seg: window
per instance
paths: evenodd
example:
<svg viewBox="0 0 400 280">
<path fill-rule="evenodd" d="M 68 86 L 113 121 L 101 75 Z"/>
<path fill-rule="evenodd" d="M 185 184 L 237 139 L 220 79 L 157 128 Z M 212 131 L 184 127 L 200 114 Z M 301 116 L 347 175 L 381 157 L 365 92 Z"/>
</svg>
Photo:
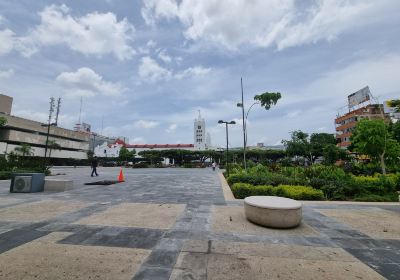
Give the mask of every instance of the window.
<svg viewBox="0 0 400 280">
<path fill-rule="evenodd" d="M 201 129 L 201 126 L 198 126 L 198 129 Z"/>
</svg>

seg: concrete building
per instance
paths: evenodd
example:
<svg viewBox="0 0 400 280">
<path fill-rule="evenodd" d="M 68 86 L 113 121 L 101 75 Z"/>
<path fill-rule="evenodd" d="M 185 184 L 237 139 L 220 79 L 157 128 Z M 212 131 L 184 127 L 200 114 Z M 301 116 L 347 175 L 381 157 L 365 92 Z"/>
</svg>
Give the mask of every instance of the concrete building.
<svg viewBox="0 0 400 280">
<path fill-rule="evenodd" d="M 6 97 L 3 94 L 0 98 L 1 110 L 0 117 L 5 117 L 7 120 L 6 126 L 0 128 L 0 155 L 4 155 L 11 152 L 22 144 L 29 144 L 32 148 L 33 156 L 44 157 L 47 131 L 47 125 L 39 122 L 18 117 L 11 115 L 12 104 L 12 98 Z M 59 145 L 60 145 L 60 149 L 51 150 L 51 158 L 63 158 L 86 159 L 89 146 L 89 136 L 81 133 L 55 126 L 50 126 L 49 141 L 53 141 Z M 4 100 L 8 101 L 11 99 L 11 102 L 2 103 Z M 48 149 L 48 156 L 50 152 Z"/>
<path fill-rule="evenodd" d="M 2 94 L 0 94 L 0 113 L 6 114 L 9 115 L 11 114 L 11 110 L 12 106 L 13 98 Z"/>
<path fill-rule="evenodd" d="M 368 120 L 377 119 L 384 119 L 385 121 L 389 121 L 389 116 L 384 111 L 383 104 L 368 104 L 368 105 L 352 110 L 347 113 L 343 115 L 338 115 L 335 120 L 336 132 L 337 146 L 344 148 L 347 148 L 351 143 L 350 138 L 358 122 L 362 119 L 370 119 Z"/>
</svg>

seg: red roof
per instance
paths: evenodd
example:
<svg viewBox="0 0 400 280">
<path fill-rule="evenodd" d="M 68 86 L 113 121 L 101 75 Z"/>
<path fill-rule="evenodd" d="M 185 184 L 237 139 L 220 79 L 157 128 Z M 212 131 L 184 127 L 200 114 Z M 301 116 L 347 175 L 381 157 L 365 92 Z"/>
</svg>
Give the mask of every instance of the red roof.
<svg viewBox="0 0 400 280">
<path fill-rule="evenodd" d="M 127 144 L 123 141 L 119 139 L 117 140 L 116 140 L 114 144 L 118 144 L 122 145 L 127 148 L 147 148 L 151 149 L 158 148 L 193 148 L 194 146 L 194 144 Z"/>
</svg>

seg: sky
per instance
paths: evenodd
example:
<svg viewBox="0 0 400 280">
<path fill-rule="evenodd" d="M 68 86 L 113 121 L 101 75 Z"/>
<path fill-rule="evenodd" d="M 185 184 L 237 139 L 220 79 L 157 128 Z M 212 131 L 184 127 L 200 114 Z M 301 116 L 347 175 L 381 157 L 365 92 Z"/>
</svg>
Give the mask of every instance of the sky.
<svg viewBox="0 0 400 280">
<path fill-rule="evenodd" d="M 92 131 L 109 136 L 125 136 L 135 144 L 194 143 L 193 122 L 200 110 L 213 144 L 223 146 L 225 142 L 225 127 L 217 124 L 218 120 L 237 121 L 229 130 L 229 142 L 231 146 L 243 146 L 241 108 L 236 107 L 241 98 L 240 78 L 243 78 L 245 110 L 254 103 L 253 96 L 265 92 L 280 92 L 283 98 L 268 111 L 257 105 L 252 107 L 247 119 L 248 144 L 279 145 L 283 139 L 289 139 L 291 131 L 300 130 L 310 133 L 321 132 L 335 133 L 334 118 L 345 109 L 348 95 L 368 85 L 374 97 L 381 101 L 400 97 L 400 0 L 390 0 L 158 0 L 129 1 L 123 0 L 48 1 L 44 0 L 0 0 L 0 93 L 14 97 L 12 114 L 40 121 L 47 120 L 50 96 L 63 98 L 59 122 L 61 127 L 72 128 L 79 118 L 81 97 L 83 102 L 81 119 L 92 125 Z"/>
</svg>

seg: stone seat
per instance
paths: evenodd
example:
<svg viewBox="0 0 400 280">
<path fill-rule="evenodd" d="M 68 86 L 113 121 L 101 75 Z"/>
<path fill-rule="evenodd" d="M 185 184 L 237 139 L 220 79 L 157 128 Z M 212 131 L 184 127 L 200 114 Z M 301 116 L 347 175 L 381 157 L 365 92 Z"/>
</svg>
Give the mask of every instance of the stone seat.
<svg viewBox="0 0 400 280">
<path fill-rule="evenodd" d="M 290 228 L 298 226 L 302 219 L 302 203 L 292 199 L 282 197 L 270 196 L 252 196 L 245 198 L 244 203 L 245 214 L 247 219 L 252 222 L 263 226 L 275 228 Z"/>
<path fill-rule="evenodd" d="M 63 179 L 47 179 L 46 177 L 44 187 L 44 191 L 53 191 L 60 192 L 69 190 L 73 189 L 73 180 Z"/>
</svg>

